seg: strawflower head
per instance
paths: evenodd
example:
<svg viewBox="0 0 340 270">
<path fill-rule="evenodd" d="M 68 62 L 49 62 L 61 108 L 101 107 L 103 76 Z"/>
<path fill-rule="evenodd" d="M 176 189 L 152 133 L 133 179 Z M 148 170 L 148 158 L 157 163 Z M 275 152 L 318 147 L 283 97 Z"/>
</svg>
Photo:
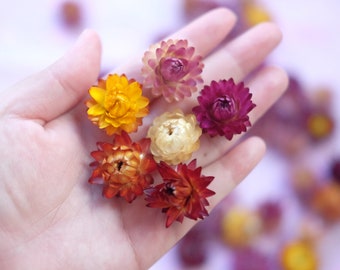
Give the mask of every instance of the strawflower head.
<svg viewBox="0 0 340 270">
<path fill-rule="evenodd" d="M 86 102 L 88 108 L 87 112 L 89 119 L 101 129 L 105 129 L 108 135 L 119 134 L 123 131 L 130 133 L 131 132 L 135 132 L 142 123 L 142 118 L 149 113 L 148 105 L 149 101 L 146 97 L 142 96 L 142 86 L 136 81 L 132 79 L 129 81 L 125 75 L 109 74 L 106 80 L 100 79 L 97 86 L 94 86 L 90 88 L 89 92 L 92 98 Z"/>
<path fill-rule="evenodd" d="M 199 148 L 200 144 L 199 139 L 202 133 L 202 131 L 198 124 L 194 115 L 192 114 L 184 115 L 182 111 L 177 110 L 173 112 L 166 112 L 154 119 L 152 126 L 149 129 L 147 135 L 151 140 L 150 150 L 157 162 L 163 161 L 169 164 L 174 165 L 187 160 L 191 158 L 193 152 Z"/>
<path fill-rule="evenodd" d="M 142 60 L 144 64 L 142 71 L 142 75 L 144 76 L 143 87 L 149 90 L 156 96 L 163 95 L 166 101 L 170 102 L 182 100 L 184 97 L 188 97 L 197 90 L 197 84 L 203 82 L 200 74 L 201 74 L 203 68 L 202 57 L 195 54 L 195 48 L 188 45 L 188 40 L 174 40 L 170 39 L 153 45 L 146 51 Z"/>
<path fill-rule="evenodd" d="M 202 167 L 196 167 L 196 159 L 187 164 L 179 163 L 176 170 L 164 162 L 160 162 L 158 165 L 158 170 L 164 182 L 151 188 L 145 189 L 147 206 L 154 208 L 161 208 L 167 217 L 166 223 L 166 227 L 168 227 L 175 221 L 182 222 L 185 217 L 195 220 L 204 218 L 208 213 L 205 207 L 210 204 L 206 198 L 215 194 L 216 193 L 206 188 L 215 177 L 209 176 L 208 177 L 201 175 Z"/>
<path fill-rule="evenodd" d="M 140 140 L 138 143 L 130 141 L 131 139 L 127 133 L 123 131 L 120 135 L 115 135 L 113 143 L 101 142 L 97 142 L 98 150 L 91 153 L 91 154 L 95 161 L 90 164 L 94 169 L 90 178 L 89 179 L 89 183 L 94 184 L 103 184 L 103 195 L 108 198 L 112 198 L 114 196 L 123 197 L 126 201 L 131 202 L 138 196 L 143 194 L 145 188 L 149 187 L 153 182 L 153 178 L 151 174 L 153 172 L 158 168 L 152 156 L 148 151 L 149 150 L 150 140 L 145 138 Z"/>
<path fill-rule="evenodd" d="M 212 81 L 210 85 L 207 85 L 202 89 L 198 98 L 199 105 L 193 108 L 193 112 L 196 116 L 197 120 L 200 124 L 200 126 L 203 130 L 203 133 L 207 133 L 212 137 L 219 135 L 224 136 L 228 139 L 231 140 L 234 134 L 239 134 L 246 131 L 247 127 L 251 126 L 248 114 L 256 105 L 251 100 L 252 95 L 242 82 L 238 84 L 234 83 L 233 79 L 228 80 Z"/>
</svg>

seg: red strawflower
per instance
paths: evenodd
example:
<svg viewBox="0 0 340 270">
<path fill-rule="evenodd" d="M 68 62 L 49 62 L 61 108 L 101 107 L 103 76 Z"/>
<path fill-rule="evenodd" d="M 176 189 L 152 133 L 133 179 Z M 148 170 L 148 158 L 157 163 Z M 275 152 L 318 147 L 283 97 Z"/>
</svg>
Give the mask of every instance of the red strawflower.
<svg viewBox="0 0 340 270">
<path fill-rule="evenodd" d="M 247 127 L 251 126 L 248 114 L 256 105 L 251 100 L 252 95 L 242 82 L 238 84 L 234 83 L 233 79 L 228 80 L 212 81 L 210 86 L 207 85 L 202 89 L 198 98 L 199 105 L 193 108 L 193 111 L 204 133 L 208 133 L 212 137 L 217 135 L 224 136 L 228 139 L 231 140 L 234 134 L 239 134 L 246 131 Z"/>
<path fill-rule="evenodd" d="M 144 138 L 137 143 L 131 141 L 131 139 L 127 133 L 123 131 L 120 135 L 115 135 L 113 144 L 105 142 L 98 142 L 97 144 L 98 150 L 91 152 L 91 156 L 96 160 L 89 165 L 95 167 L 89 180 L 89 183 L 94 184 L 103 184 L 103 195 L 108 198 L 112 198 L 114 196 L 122 197 L 128 202 L 132 202 L 138 196 L 143 194 L 144 189 L 150 186 L 154 182 L 151 173 L 157 169 L 157 166 L 151 154 L 148 153 L 150 144 L 150 139 Z"/>
<path fill-rule="evenodd" d="M 209 176 L 208 177 L 201 175 L 201 167 L 196 167 L 196 160 L 192 160 L 188 165 L 182 163 L 178 164 L 176 170 L 171 167 L 162 161 L 158 165 L 158 170 L 164 182 L 160 184 L 145 190 L 147 195 L 146 199 L 148 203 L 147 206 L 154 208 L 160 208 L 167 214 L 166 227 L 168 227 L 175 221 L 182 222 L 185 217 L 196 220 L 201 219 L 209 215 L 205 207 L 210 204 L 206 198 L 215 194 L 216 193 L 206 188 L 215 177 Z"/>
</svg>

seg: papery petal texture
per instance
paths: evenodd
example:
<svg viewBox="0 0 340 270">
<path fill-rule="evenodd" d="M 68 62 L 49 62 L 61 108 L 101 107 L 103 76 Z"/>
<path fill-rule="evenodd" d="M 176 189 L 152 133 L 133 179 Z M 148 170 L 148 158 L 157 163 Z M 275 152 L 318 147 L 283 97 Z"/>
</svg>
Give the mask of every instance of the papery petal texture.
<svg viewBox="0 0 340 270">
<path fill-rule="evenodd" d="M 132 79 L 130 81 L 125 75 L 109 74 L 106 80 L 100 79 L 97 86 L 91 87 L 89 91 L 91 98 L 86 103 L 88 109 L 87 113 L 90 120 L 100 128 L 105 130 L 108 135 L 119 134 L 123 131 L 128 133 L 137 131 L 138 126 L 142 125 L 142 120 L 149 112 L 148 106 L 150 101 L 142 95 L 142 86 L 136 81 Z"/>
<path fill-rule="evenodd" d="M 205 216 L 208 216 L 208 212 L 206 208 L 209 204 L 207 198 L 215 194 L 215 192 L 208 189 L 207 186 L 213 181 L 214 177 L 201 175 L 201 167 L 196 167 L 196 160 L 192 160 L 188 165 L 181 163 L 174 169 L 166 163 L 161 161 L 158 165 L 158 170 L 163 179 L 163 183 L 149 188 L 145 190 L 146 195 L 147 207 L 160 208 L 167 215 L 166 226 L 167 228 L 175 221 L 182 222 L 185 217 L 195 220 L 200 219 L 204 219 Z"/>
<path fill-rule="evenodd" d="M 162 161 L 172 165 L 175 165 L 179 163 L 190 159 L 194 151 L 198 150 L 200 143 L 199 139 L 202 133 L 202 131 L 198 124 L 194 115 L 192 114 L 184 115 L 183 111 L 177 110 L 173 112 L 166 112 L 154 119 L 152 126 L 149 129 L 147 135 L 151 140 L 150 150 L 157 162 Z"/>
<path fill-rule="evenodd" d="M 195 48 L 188 45 L 188 40 L 174 40 L 170 39 L 153 45 L 145 52 L 142 60 L 143 62 L 142 75 L 144 76 L 143 87 L 146 90 L 151 91 L 153 95 L 158 96 L 163 95 L 164 99 L 168 102 L 178 101 L 191 96 L 193 92 L 197 91 L 197 84 L 204 83 L 201 74 L 204 66 L 202 61 L 202 57 L 195 54 Z"/>
<path fill-rule="evenodd" d="M 142 195 L 145 188 L 148 188 L 153 182 L 153 178 L 151 174 L 157 169 L 157 165 L 149 151 L 150 140 L 145 138 L 140 140 L 139 142 L 133 142 L 127 133 L 123 131 L 120 135 L 115 135 L 113 143 L 101 142 L 97 143 L 98 150 L 92 152 L 91 154 L 95 161 L 90 164 L 94 169 L 90 178 L 89 179 L 89 183 L 103 185 L 103 195 L 108 198 L 114 197 L 115 196 L 122 197 L 128 202 L 132 202 L 138 196 Z"/>
<path fill-rule="evenodd" d="M 239 134 L 246 131 L 251 125 L 248 114 L 256 105 L 251 100 L 252 95 L 242 82 L 238 84 L 234 83 L 233 79 L 228 80 L 212 81 L 210 85 L 205 85 L 197 99 L 199 104 L 200 105 L 194 107 L 192 111 L 195 115 L 204 133 L 208 133 L 212 137 L 219 135 L 224 136 L 230 141 L 235 134 Z"/>
</svg>

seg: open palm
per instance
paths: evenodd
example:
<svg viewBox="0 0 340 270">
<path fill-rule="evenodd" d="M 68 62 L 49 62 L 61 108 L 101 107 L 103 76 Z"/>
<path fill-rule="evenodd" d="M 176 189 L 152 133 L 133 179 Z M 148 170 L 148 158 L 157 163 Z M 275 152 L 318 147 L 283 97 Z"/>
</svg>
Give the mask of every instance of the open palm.
<svg viewBox="0 0 340 270">
<path fill-rule="evenodd" d="M 131 204 L 116 198 L 109 200 L 102 197 L 100 187 L 86 183 L 91 173 L 89 166 L 91 159 L 89 154 L 95 147 L 95 142 L 108 138 L 86 119 L 86 108 L 83 102 L 90 86 L 96 82 L 100 65 L 100 42 L 95 32 L 86 29 L 72 49 L 61 59 L 45 70 L 0 93 L 0 236 L 0 269 L 145 269 L 149 267 L 180 239 L 195 223 L 188 219 L 181 224 L 176 222 L 169 228 L 165 229 L 165 217 L 156 209 L 146 208 L 144 199 L 138 199 Z M 208 81 L 233 77 L 236 82 L 242 80 L 254 70 L 280 41 L 281 35 L 276 26 L 270 23 L 261 24 L 222 46 L 220 44 L 231 30 L 235 22 L 235 16 L 227 9 L 217 9 L 206 14 L 176 33 L 171 37 L 187 39 L 205 59 L 204 80 Z M 262 157 L 265 150 L 264 143 L 258 138 L 251 138 L 235 145 L 239 137 L 235 137 L 230 143 L 223 138 L 203 138 L 200 150 L 195 154 L 205 175 L 214 175 L 215 179 L 209 187 L 217 193 L 210 200 L 212 208 L 224 197 L 246 176 Z M 256 72 L 247 82 L 257 107 L 250 113 L 251 121 L 255 122 L 279 97 L 287 86 L 287 76 L 281 69 L 273 67 L 266 67 Z M 188 112 L 195 102 L 194 97 L 175 105 L 167 105 L 160 99 L 153 99 L 151 105 L 151 115 L 146 118 L 136 138 L 145 136 L 147 127 L 155 116 L 165 110 L 170 110 L 177 105 Z M 139 79 L 140 59 L 114 71 Z"/>
</svg>

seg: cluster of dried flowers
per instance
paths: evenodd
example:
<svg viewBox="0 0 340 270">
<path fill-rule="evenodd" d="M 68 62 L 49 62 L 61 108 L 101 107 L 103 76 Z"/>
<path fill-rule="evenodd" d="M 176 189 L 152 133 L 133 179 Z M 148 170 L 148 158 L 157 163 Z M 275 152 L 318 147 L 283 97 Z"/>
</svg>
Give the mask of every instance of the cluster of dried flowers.
<svg viewBox="0 0 340 270">
<path fill-rule="evenodd" d="M 199 148 L 201 135 L 206 133 L 212 137 L 217 135 L 224 136 L 230 140 L 234 135 L 245 131 L 251 125 L 247 114 L 256 106 L 251 100 L 251 95 L 248 88 L 244 87 L 243 83 L 235 84 L 233 79 L 216 81 L 212 81 L 210 85 L 205 85 L 198 97 L 198 105 L 193 108 L 191 114 L 185 114 L 179 109 L 164 113 L 153 120 L 153 124 L 149 127 L 146 137 L 134 143 L 128 133 L 136 132 L 143 123 L 143 118 L 149 114 L 150 108 L 150 102 L 142 93 L 148 91 L 156 97 L 162 96 L 167 102 L 179 102 L 192 95 L 203 82 L 201 74 L 203 69 L 202 57 L 195 54 L 195 47 L 189 46 L 187 40 L 170 40 L 151 46 L 142 59 L 144 65 L 141 71 L 144 78 L 142 84 L 133 79 L 128 79 L 125 75 L 111 74 L 105 79 L 100 79 L 97 85 L 90 88 L 89 93 L 91 97 L 86 103 L 88 108 L 87 113 L 90 120 L 101 129 L 105 130 L 108 135 L 113 136 L 113 142 L 98 142 L 96 151 L 91 152 L 94 161 L 89 165 L 94 168 L 88 183 L 103 185 L 103 195 L 108 198 L 121 197 L 130 203 L 140 196 L 145 196 L 146 206 L 154 208 L 160 208 L 167 216 L 166 227 L 170 226 L 174 221 L 182 222 L 185 217 L 196 220 L 201 219 L 208 215 L 206 208 L 209 204 L 207 198 L 216 193 L 206 188 L 215 177 L 201 175 L 202 168 L 196 166 L 196 159 L 190 161 L 193 152 Z M 154 184 L 157 172 L 162 180 L 159 184 Z"/>
</svg>

